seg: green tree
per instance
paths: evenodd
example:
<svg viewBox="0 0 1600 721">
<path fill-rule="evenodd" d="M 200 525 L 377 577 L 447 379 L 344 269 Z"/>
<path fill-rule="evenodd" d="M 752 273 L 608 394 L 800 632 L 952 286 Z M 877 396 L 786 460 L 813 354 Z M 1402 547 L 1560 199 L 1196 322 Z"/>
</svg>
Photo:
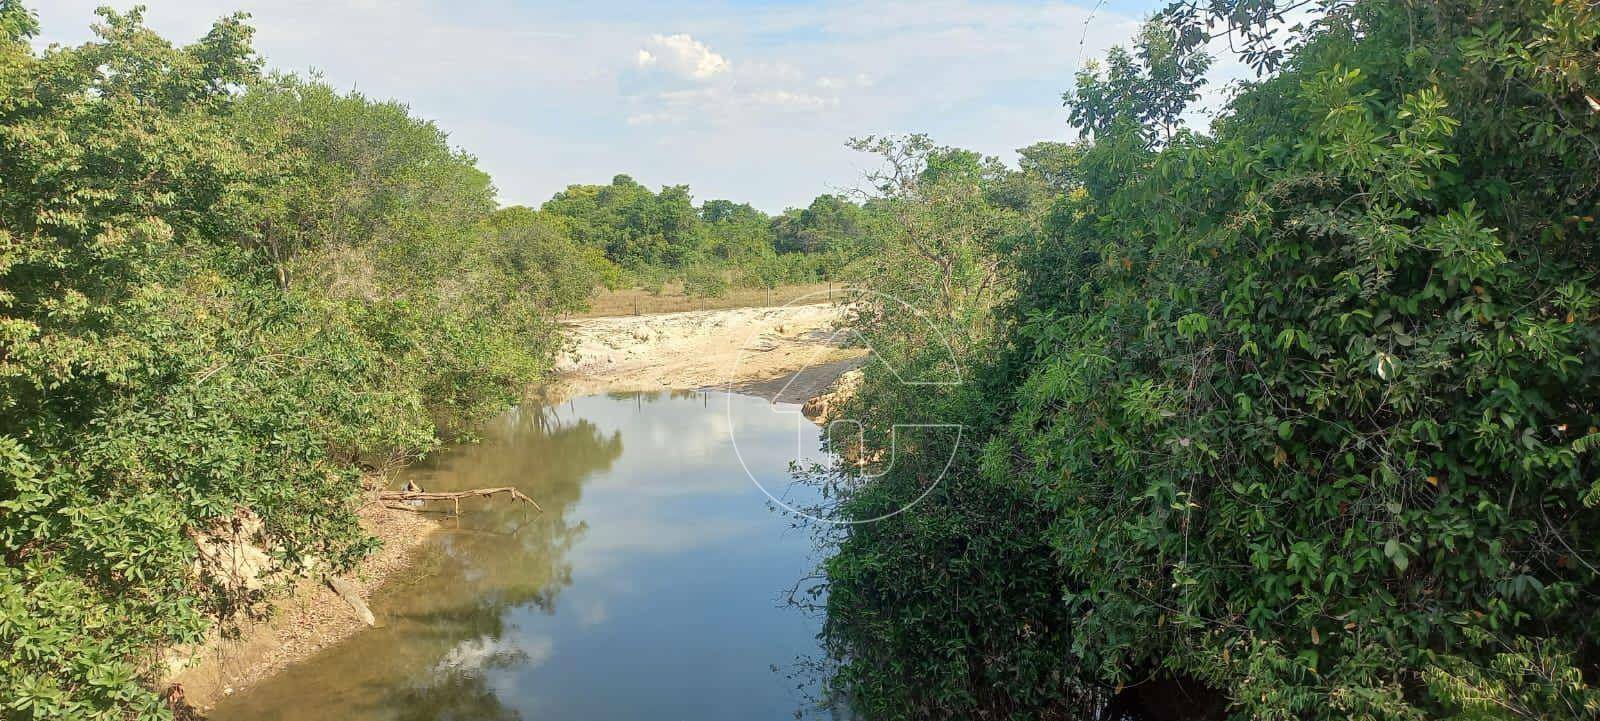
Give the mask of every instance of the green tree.
<svg viewBox="0 0 1600 721">
<path fill-rule="evenodd" d="M 709 200 L 701 206 L 700 213 L 705 225 L 705 240 L 704 253 L 715 258 L 722 263 L 733 267 L 760 262 L 764 258 L 773 254 L 773 240 L 768 217 L 748 204 L 737 204 L 727 200 Z"/>
<path fill-rule="evenodd" d="M 541 207 L 544 212 L 570 220 L 569 230 L 580 243 L 603 249 L 612 261 L 627 269 L 637 270 L 646 266 L 677 268 L 702 248 L 705 242 L 704 225 L 686 186 L 667 186 L 655 194 L 626 175 L 617 175 L 609 186 L 574 185 L 557 194 Z"/>
<path fill-rule="evenodd" d="M 823 253 L 855 242 L 865 232 L 862 211 L 858 205 L 839 195 L 826 194 L 817 196 L 805 209 L 790 209 L 772 221 L 775 249 L 784 253 Z"/>
<path fill-rule="evenodd" d="M 880 718 L 1052 717 L 1095 710 L 1164 678 L 1215 697 L 1237 719 L 1579 718 L 1600 715 L 1600 694 L 1593 686 L 1596 549 L 1600 307 L 1593 219 L 1600 196 L 1595 50 L 1600 14 L 1593 7 L 1541 1 L 1427 6 L 1373 0 L 1332 7 L 1287 42 L 1262 40 L 1273 4 L 1174 5 L 1134 52 L 1113 52 L 1105 74 L 1084 73 L 1069 97 L 1072 123 L 1094 138 L 1042 226 L 1010 248 L 1018 286 L 989 345 L 977 345 L 971 391 L 901 394 L 869 372 L 864 401 L 966 418 L 978 447 L 956 458 L 938 488 L 906 513 L 848 532 L 828 565 L 828 639 L 840 660 L 839 690 Z M 1204 136 L 1176 127 L 1202 64 L 1191 52 L 1207 17 L 1242 32 L 1254 61 L 1279 71 L 1243 88 Z M 889 475 L 846 492 L 839 510 L 858 519 L 906 504 L 943 460 L 902 448 Z"/>
<path fill-rule="evenodd" d="M 879 156 L 883 167 L 867 176 L 875 196 L 870 211 L 880 219 L 873 227 L 877 251 L 856 271 L 860 281 L 894 301 L 894 307 L 911 307 L 939 318 L 940 324 L 961 335 L 963 347 L 985 334 L 989 327 L 984 318 L 1009 287 L 998 251 L 1022 226 L 1022 219 L 1014 212 L 990 202 L 990 192 L 1003 170 L 997 161 L 966 150 L 937 146 L 925 135 L 901 137 L 868 137 L 851 141 L 851 148 Z M 869 302 L 865 312 L 897 313 Z M 876 328 L 882 318 L 863 323 Z M 914 325 L 902 328 L 910 333 Z"/>
<path fill-rule="evenodd" d="M 20 4 L 0 1 L 0 553 L 0 717 L 21 719 L 162 718 L 171 715 L 152 690 L 158 649 L 197 640 L 206 628 L 262 600 L 265 588 L 206 571 L 195 538 L 252 516 L 262 525 L 251 541 L 271 551 L 270 573 L 347 567 L 373 547 L 356 522 L 362 473 L 432 448 L 443 431 L 496 411 L 548 367 L 558 336 L 549 315 L 581 305 L 594 276 L 558 225 L 512 213 L 495 217 L 489 180 L 432 125 L 409 116 L 401 105 L 335 93 L 315 81 L 261 77 L 243 16 L 226 17 L 194 45 L 174 47 L 142 25 L 140 12 L 101 11 L 93 42 L 36 53 L 25 42 L 38 25 Z"/>
<path fill-rule="evenodd" d="M 1042 141 L 1017 150 L 1020 165 L 1017 171 L 1003 173 L 993 183 L 989 195 L 990 202 L 1024 213 L 1041 214 L 1049 210 L 1059 196 L 1081 189 L 1083 181 L 1081 163 L 1088 144 Z"/>
</svg>

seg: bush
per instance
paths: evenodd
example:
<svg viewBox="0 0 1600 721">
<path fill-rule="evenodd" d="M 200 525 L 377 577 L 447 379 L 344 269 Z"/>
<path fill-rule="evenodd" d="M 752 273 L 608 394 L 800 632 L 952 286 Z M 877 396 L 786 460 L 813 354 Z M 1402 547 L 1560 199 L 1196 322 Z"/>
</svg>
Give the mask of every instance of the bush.
<svg viewBox="0 0 1600 721">
<path fill-rule="evenodd" d="M 34 17 L 13 0 L 0 0 L 0 357 L 0 689 L 4 718 L 170 717 L 152 690 L 158 648 L 197 640 L 211 623 L 259 600 L 261 589 L 237 588 L 193 572 L 197 536 L 233 518 L 256 515 L 275 570 L 349 566 L 373 547 L 354 518 L 362 472 L 435 446 L 440 425 L 458 427 L 498 408 L 545 369 L 558 338 L 548 315 L 581 304 L 594 278 L 571 260 L 570 241 L 521 218 L 495 218 L 489 181 L 431 125 L 410 117 L 400 105 L 340 95 L 315 82 L 261 76 L 241 17 L 225 18 L 195 45 L 176 49 L 142 26 L 139 14 L 103 11 L 98 41 L 33 54 Z"/>
<path fill-rule="evenodd" d="M 686 268 L 683 281 L 684 293 L 690 297 L 715 298 L 724 296 L 728 293 L 729 285 L 724 272 L 718 265 L 707 263 L 695 263 Z"/>
<path fill-rule="evenodd" d="M 940 491 L 895 519 L 852 530 L 829 565 L 829 638 L 841 660 L 840 690 L 886 718 L 1042 717 L 1090 704 L 1151 677 L 1201 682 L 1223 696 L 1236 718 L 1555 718 L 1600 714 L 1596 688 L 1599 502 L 1600 300 L 1594 218 L 1600 196 L 1595 48 L 1600 16 L 1592 6 L 1536 2 L 1418 6 L 1373 0 L 1335 8 L 1286 51 L 1280 73 L 1242 89 L 1207 137 L 1178 130 L 1191 17 L 1178 10 L 1069 93 L 1074 120 L 1095 139 L 1080 161 L 1081 186 L 1059 197 L 1044 230 L 1016 246 L 1017 296 L 975 382 L 978 396 L 953 407 L 971 419 L 983 451 L 958 458 Z M 890 477 L 845 499 L 855 515 L 903 502 L 933 461 L 903 455 Z"/>
</svg>

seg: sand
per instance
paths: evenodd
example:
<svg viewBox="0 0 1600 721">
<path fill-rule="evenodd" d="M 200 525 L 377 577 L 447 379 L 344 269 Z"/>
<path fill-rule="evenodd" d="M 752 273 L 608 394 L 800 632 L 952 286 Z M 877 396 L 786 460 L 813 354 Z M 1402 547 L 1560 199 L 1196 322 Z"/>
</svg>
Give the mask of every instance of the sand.
<svg viewBox="0 0 1600 721">
<path fill-rule="evenodd" d="M 843 312 L 837 305 L 807 305 L 702 311 L 574 320 L 567 323 L 573 347 L 555 366 L 565 396 L 611 391 L 633 391 L 727 389 L 779 401 L 801 403 L 827 388 L 840 374 L 859 364 L 866 351 L 846 345 L 849 335 L 836 328 Z"/>
</svg>

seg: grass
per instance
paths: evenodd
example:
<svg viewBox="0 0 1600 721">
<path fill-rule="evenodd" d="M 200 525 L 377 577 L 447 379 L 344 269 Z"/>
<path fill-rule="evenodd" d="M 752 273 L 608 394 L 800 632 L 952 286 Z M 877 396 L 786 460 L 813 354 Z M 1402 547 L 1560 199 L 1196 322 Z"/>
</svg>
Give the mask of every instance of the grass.
<svg viewBox="0 0 1600 721">
<path fill-rule="evenodd" d="M 698 298 L 685 295 L 680 282 L 666 285 L 659 294 L 653 294 L 641 288 L 597 291 L 590 299 L 590 310 L 570 316 L 576 318 L 618 316 L 748 307 L 777 306 L 797 301 L 804 303 L 820 303 L 841 298 L 846 286 L 838 283 L 822 283 L 787 285 L 772 289 L 731 288 L 725 296 L 714 298 Z"/>
</svg>

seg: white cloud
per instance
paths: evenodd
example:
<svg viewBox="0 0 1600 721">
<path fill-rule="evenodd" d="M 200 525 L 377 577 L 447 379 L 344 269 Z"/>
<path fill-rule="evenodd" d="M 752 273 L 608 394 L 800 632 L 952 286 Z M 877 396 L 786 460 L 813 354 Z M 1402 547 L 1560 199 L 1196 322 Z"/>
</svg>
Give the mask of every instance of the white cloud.
<svg viewBox="0 0 1600 721">
<path fill-rule="evenodd" d="M 688 34 L 656 35 L 649 37 L 648 46 L 637 50 L 632 74 L 624 73 L 618 82 L 623 94 L 633 102 L 625 116 L 628 126 L 745 123 L 761 111 L 790 112 L 819 112 L 839 105 L 836 89 L 847 85 L 815 80 L 799 68 L 785 61 L 758 60 L 736 64 Z"/>
<path fill-rule="evenodd" d="M 697 80 L 706 80 L 729 71 L 730 64 L 723 56 L 713 51 L 706 45 L 687 34 L 661 35 L 651 35 L 646 48 L 639 48 L 637 55 L 637 65 L 642 68 L 660 68 L 672 74 Z"/>
<path fill-rule="evenodd" d="M 751 98 L 758 102 L 775 106 L 782 107 L 817 110 L 836 105 L 839 100 L 835 97 L 826 97 L 800 92 L 793 92 L 785 90 L 774 90 L 772 91 L 763 91 L 752 94 Z"/>
</svg>

